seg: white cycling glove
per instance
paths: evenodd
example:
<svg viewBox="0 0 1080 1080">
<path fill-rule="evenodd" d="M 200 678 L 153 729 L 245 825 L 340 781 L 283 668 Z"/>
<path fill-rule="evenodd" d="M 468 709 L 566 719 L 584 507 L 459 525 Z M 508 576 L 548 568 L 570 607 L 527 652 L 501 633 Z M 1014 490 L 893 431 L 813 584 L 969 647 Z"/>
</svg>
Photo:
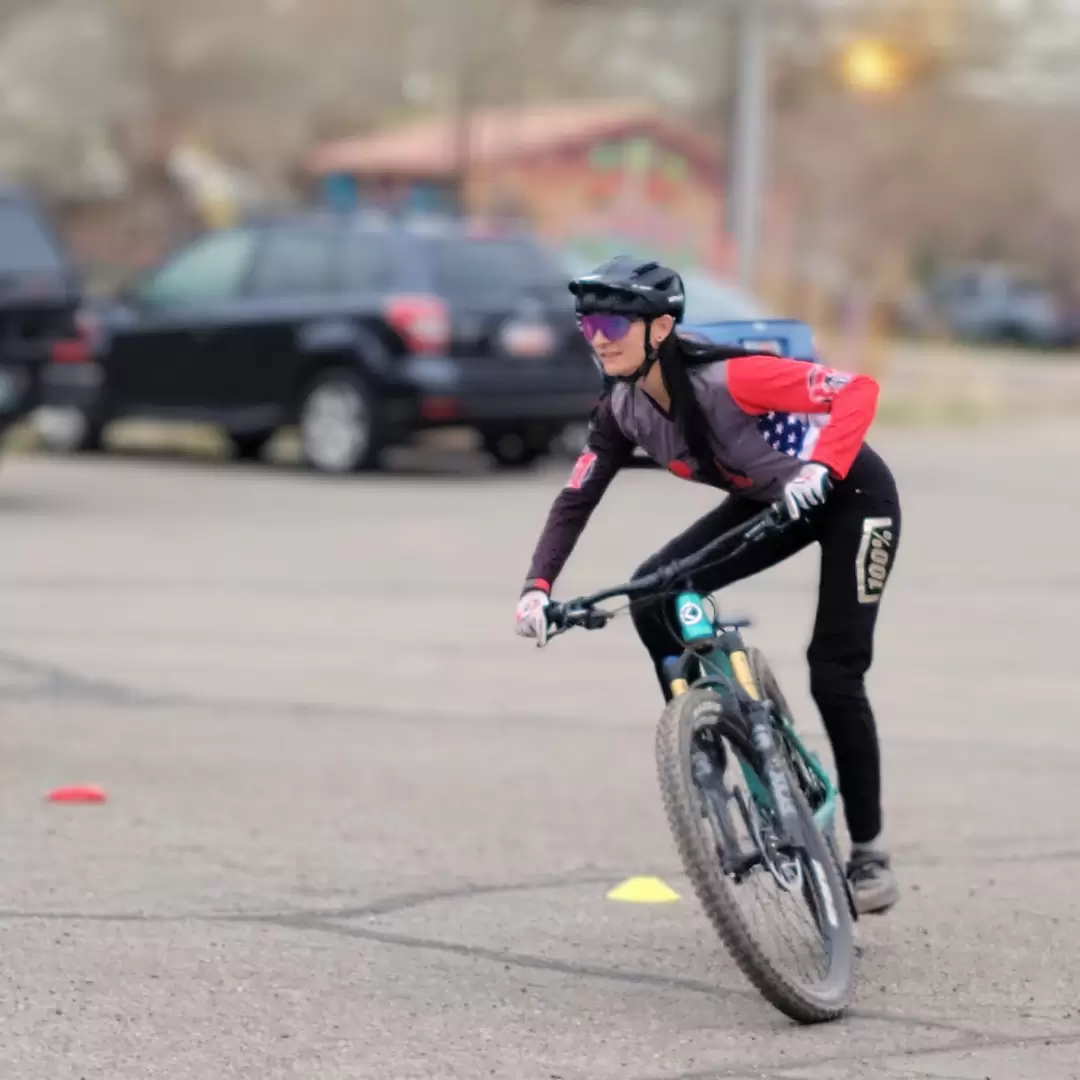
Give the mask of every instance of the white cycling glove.
<svg viewBox="0 0 1080 1080">
<path fill-rule="evenodd" d="M 811 462 L 803 467 L 799 474 L 784 487 L 785 505 L 792 520 L 798 519 L 805 510 L 823 504 L 831 487 L 831 482 L 828 468 L 820 464 Z"/>
<path fill-rule="evenodd" d="M 516 631 L 519 636 L 537 639 L 538 648 L 546 645 L 549 627 L 545 609 L 550 601 L 547 593 L 539 589 L 533 589 L 523 594 L 518 603 L 516 611 Z"/>
</svg>

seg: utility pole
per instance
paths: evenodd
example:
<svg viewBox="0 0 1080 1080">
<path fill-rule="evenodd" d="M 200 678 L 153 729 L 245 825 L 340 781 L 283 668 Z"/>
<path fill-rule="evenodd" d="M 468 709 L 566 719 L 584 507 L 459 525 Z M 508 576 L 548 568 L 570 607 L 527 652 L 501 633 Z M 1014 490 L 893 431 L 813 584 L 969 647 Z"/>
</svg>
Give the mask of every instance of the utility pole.
<svg viewBox="0 0 1080 1080">
<path fill-rule="evenodd" d="M 761 215 L 761 197 L 764 183 L 768 119 L 768 23 L 767 0 L 737 0 L 735 46 L 737 79 L 734 128 L 729 167 L 730 230 L 735 238 L 737 254 L 737 272 L 739 284 L 748 290 L 753 287 L 757 269 Z M 730 0 L 720 0 L 720 5 L 726 9 Z"/>
<path fill-rule="evenodd" d="M 453 43 L 454 89 L 452 137 L 453 141 L 453 168 L 456 211 L 462 218 L 468 215 L 468 185 L 470 168 L 471 132 L 473 115 L 474 67 L 473 41 L 470 32 L 473 12 L 471 3 L 461 12 L 459 3 L 451 22 L 450 31 Z M 446 14 L 450 13 L 448 4 Z"/>
<path fill-rule="evenodd" d="M 734 17 L 734 48 L 736 80 L 733 129 L 727 167 L 727 230 L 735 239 L 737 250 L 737 273 L 739 284 L 752 289 L 757 270 L 761 216 L 762 190 L 764 184 L 768 121 L 769 15 L 775 0 L 637 0 L 637 7 L 670 8 L 682 3 L 691 3 L 705 10 L 713 10 L 720 19 Z M 635 6 L 633 0 L 548 0 L 554 4 L 566 7 L 604 5 L 623 8 Z"/>
</svg>

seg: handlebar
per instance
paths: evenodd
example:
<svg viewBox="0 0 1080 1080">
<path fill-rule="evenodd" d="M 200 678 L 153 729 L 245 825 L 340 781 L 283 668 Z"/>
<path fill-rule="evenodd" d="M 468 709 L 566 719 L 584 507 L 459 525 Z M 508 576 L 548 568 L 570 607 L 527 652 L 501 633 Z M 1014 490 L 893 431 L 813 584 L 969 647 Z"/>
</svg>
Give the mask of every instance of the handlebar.
<svg viewBox="0 0 1080 1080">
<path fill-rule="evenodd" d="M 655 572 L 630 582 L 561 604 L 552 602 L 545 610 L 550 628 L 549 638 L 576 626 L 592 629 L 602 629 L 614 616 L 615 612 L 594 610 L 599 603 L 618 597 L 636 599 L 665 590 L 703 565 L 713 556 L 731 546 L 731 550 L 725 552 L 723 559 L 730 558 L 792 521 L 782 500 L 778 501 L 742 524 L 714 539 L 691 555 L 664 565 Z"/>
</svg>

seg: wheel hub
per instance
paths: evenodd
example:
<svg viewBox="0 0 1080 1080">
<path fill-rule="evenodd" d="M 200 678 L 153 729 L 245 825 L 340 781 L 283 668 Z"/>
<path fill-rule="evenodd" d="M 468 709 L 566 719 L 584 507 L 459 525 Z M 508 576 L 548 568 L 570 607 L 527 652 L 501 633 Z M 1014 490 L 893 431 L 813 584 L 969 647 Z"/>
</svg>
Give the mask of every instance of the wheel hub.
<svg viewBox="0 0 1080 1080">
<path fill-rule="evenodd" d="M 346 471 L 362 458 L 370 437 L 370 425 L 366 406 L 358 389 L 346 383 L 327 383 L 314 390 L 305 403 L 301 421 L 303 442 L 310 458 L 316 466 L 331 471 Z"/>
</svg>

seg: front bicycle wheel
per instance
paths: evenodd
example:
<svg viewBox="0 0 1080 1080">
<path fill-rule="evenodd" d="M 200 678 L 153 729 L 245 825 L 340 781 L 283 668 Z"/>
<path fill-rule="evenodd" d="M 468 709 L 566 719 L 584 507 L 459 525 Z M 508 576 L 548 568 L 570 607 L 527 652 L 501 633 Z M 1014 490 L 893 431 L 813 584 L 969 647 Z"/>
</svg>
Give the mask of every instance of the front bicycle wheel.
<svg viewBox="0 0 1080 1080">
<path fill-rule="evenodd" d="M 836 864 L 797 782 L 789 785 L 803 836 L 803 845 L 793 850 L 777 839 L 780 835 L 770 807 L 767 787 L 748 763 L 755 761 L 745 718 L 714 691 L 697 687 L 671 700 L 661 716 L 656 733 L 656 760 L 665 810 L 681 860 L 705 913 L 743 973 L 772 1005 L 799 1023 L 818 1023 L 838 1018 L 848 1007 L 854 992 L 855 950 L 853 926 Z"/>
</svg>

